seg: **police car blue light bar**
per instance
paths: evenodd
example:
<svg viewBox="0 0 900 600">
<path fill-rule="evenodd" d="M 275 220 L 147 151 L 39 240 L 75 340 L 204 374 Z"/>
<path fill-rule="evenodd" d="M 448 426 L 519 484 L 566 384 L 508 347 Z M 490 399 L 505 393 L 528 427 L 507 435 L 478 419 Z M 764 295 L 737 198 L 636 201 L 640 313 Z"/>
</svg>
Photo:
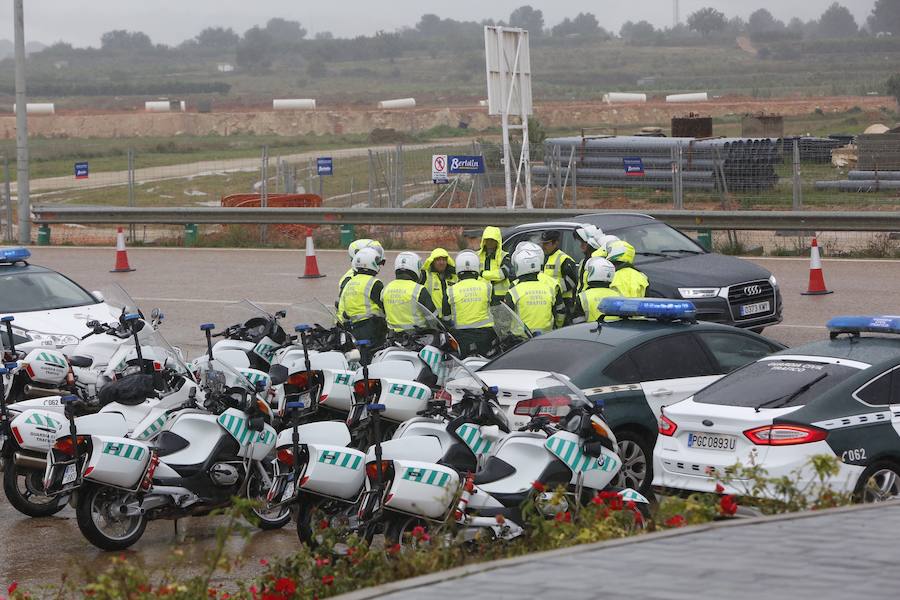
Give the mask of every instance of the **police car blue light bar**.
<svg viewBox="0 0 900 600">
<path fill-rule="evenodd" d="M 600 304 L 600 311 L 606 316 L 629 317 L 641 317 L 667 320 L 696 320 L 696 309 L 693 303 L 688 301 L 678 300 L 647 298 L 640 299 L 609 297 L 603 299 Z"/>
<path fill-rule="evenodd" d="M 31 257 L 31 254 L 29 250 L 23 247 L 12 247 L 10 248 L 0 248 L 0 263 L 12 263 L 24 261 Z"/>
<path fill-rule="evenodd" d="M 833 318 L 827 322 L 827 329 L 832 333 L 883 333 L 900 334 L 900 316 L 886 315 L 884 316 L 841 316 Z"/>
</svg>

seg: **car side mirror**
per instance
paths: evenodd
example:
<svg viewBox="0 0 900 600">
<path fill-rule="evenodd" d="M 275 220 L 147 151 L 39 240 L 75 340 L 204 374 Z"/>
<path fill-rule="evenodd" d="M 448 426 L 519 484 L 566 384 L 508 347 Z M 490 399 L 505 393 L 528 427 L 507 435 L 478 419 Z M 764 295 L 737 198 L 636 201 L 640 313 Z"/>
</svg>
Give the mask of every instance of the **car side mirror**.
<svg viewBox="0 0 900 600">
<path fill-rule="evenodd" d="M 277 364 L 270 367 L 269 374 L 270 381 L 272 386 L 283 385 L 288 379 L 289 375 L 289 371 L 286 366 Z"/>
<path fill-rule="evenodd" d="M 103 302 L 105 301 L 105 297 L 101 291 L 93 291 L 92 294 L 98 302 Z"/>
</svg>

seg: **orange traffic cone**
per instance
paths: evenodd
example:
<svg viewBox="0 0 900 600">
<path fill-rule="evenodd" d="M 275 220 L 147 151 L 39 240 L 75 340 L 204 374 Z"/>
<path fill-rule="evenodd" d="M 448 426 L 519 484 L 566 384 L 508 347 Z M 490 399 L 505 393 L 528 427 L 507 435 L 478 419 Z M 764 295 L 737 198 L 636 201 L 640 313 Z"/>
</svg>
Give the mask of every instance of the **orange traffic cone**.
<svg viewBox="0 0 900 600">
<path fill-rule="evenodd" d="M 109 272 L 128 272 L 135 271 L 135 269 L 130 267 L 129 265 L 125 243 L 125 238 L 123 228 L 119 227 L 117 231 L 116 254 L 116 260 L 114 269 Z"/>
<path fill-rule="evenodd" d="M 305 264 L 304 275 L 298 278 L 303 279 L 322 278 L 326 276 L 319 272 L 312 234 L 312 230 L 307 227 L 306 234 Z"/>
<path fill-rule="evenodd" d="M 825 284 L 820 255 L 816 237 L 812 237 L 811 252 L 811 259 L 808 290 L 801 295 L 825 295 L 834 293 L 827 289 Z"/>
</svg>

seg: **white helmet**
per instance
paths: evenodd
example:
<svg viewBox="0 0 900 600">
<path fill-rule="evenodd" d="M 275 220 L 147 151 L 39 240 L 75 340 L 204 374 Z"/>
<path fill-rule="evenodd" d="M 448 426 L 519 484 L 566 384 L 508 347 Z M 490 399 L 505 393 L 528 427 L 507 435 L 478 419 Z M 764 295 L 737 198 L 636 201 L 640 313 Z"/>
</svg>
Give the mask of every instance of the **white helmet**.
<svg viewBox="0 0 900 600">
<path fill-rule="evenodd" d="M 615 274 L 615 268 L 613 264 L 605 258 L 599 257 L 589 258 L 586 264 L 585 270 L 588 283 L 596 283 L 600 282 L 605 283 L 611 283 Z"/>
<path fill-rule="evenodd" d="M 512 263 L 517 277 L 521 277 L 529 274 L 538 273 L 543 269 L 544 255 L 542 249 L 536 252 L 528 247 L 514 252 L 512 259 Z"/>
<path fill-rule="evenodd" d="M 422 266 L 422 260 L 420 256 L 413 252 L 401 252 L 396 258 L 394 264 L 394 270 L 399 271 L 403 270 L 408 271 L 418 276 Z"/>
<path fill-rule="evenodd" d="M 599 247 L 605 249 L 608 254 L 610 245 L 614 242 L 619 241 L 619 237 L 612 235 L 604 235 L 599 238 Z"/>
<path fill-rule="evenodd" d="M 373 248 L 378 252 L 380 261 L 383 261 L 384 255 L 384 249 L 379 241 L 371 239 L 364 238 L 362 239 L 355 240 L 348 246 L 348 253 L 351 261 L 357 253 L 363 248 Z"/>
<path fill-rule="evenodd" d="M 480 273 L 481 270 L 479 257 L 473 250 L 465 250 L 458 253 L 455 259 L 457 273 L 471 272 Z"/>
<path fill-rule="evenodd" d="M 353 270 L 358 273 L 361 270 L 369 270 L 378 273 L 382 264 L 382 262 L 376 249 L 371 247 L 363 247 L 353 256 L 352 265 Z"/>
<path fill-rule="evenodd" d="M 525 240 L 526 241 L 519 242 L 514 250 L 513 255 L 517 252 L 524 251 L 540 252 L 543 253 L 543 249 L 540 245 L 536 243 L 531 241 Z"/>
<path fill-rule="evenodd" d="M 596 248 L 594 245 L 595 241 L 598 236 L 598 229 L 596 226 L 589 224 L 584 224 L 584 225 L 576 229 L 574 233 L 576 238 L 577 239 Z"/>
</svg>

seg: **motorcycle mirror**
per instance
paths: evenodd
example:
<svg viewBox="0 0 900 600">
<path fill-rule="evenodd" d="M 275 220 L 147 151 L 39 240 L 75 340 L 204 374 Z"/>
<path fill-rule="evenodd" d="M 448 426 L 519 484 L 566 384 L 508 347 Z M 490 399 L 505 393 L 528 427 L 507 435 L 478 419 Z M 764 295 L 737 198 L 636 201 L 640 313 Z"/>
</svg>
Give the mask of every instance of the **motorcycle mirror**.
<svg viewBox="0 0 900 600">
<path fill-rule="evenodd" d="M 71 366 L 81 368 L 86 368 L 90 367 L 93 363 L 93 358 L 84 356 L 72 356 L 68 359 Z"/>
<path fill-rule="evenodd" d="M 284 384 L 288 379 L 289 375 L 289 371 L 287 367 L 283 365 L 276 364 L 271 366 L 268 374 L 272 385 L 275 386 Z"/>
<path fill-rule="evenodd" d="M 252 431 L 259 432 L 264 430 L 265 420 L 263 417 L 254 417 L 248 420 L 248 428 Z"/>
<path fill-rule="evenodd" d="M 287 314 L 286 310 L 283 309 L 278 311 L 274 314 L 275 319 L 281 319 L 285 318 Z"/>
<path fill-rule="evenodd" d="M 159 308 L 153 308 L 151 312 L 151 319 L 155 321 L 158 321 L 164 319 L 164 315 Z"/>
</svg>

